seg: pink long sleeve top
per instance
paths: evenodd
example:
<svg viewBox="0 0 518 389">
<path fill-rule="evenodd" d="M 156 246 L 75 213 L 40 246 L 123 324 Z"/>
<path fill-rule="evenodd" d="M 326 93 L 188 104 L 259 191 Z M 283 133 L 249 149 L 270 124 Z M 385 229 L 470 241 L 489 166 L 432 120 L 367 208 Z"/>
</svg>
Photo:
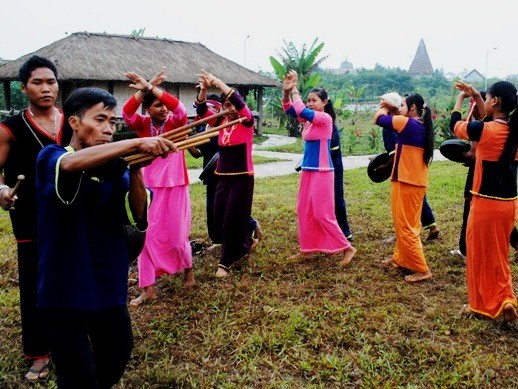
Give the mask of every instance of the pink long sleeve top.
<svg viewBox="0 0 518 389">
<path fill-rule="evenodd" d="M 316 111 L 306 107 L 300 97 L 292 102 L 288 100 L 283 100 L 283 110 L 291 116 L 296 118 L 304 123 L 302 135 L 304 141 L 304 154 L 301 169 L 307 171 L 330 171 L 334 170 L 332 163 L 330 152 L 330 147 L 333 125 L 332 117 L 328 113 L 321 111 Z"/>
<path fill-rule="evenodd" d="M 160 100 L 171 112 L 163 124 L 160 128 L 155 128 L 151 120 L 150 116 L 138 114 L 137 111 L 141 103 L 133 96 L 127 101 L 123 107 L 122 114 L 123 118 L 130 129 L 136 132 L 139 137 L 143 137 L 156 136 L 168 132 L 186 124 L 187 122 L 187 112 L 182 102 L 178 99 L 164 90 Z M 150 187 L 171 187 L 183 185 L 188 185 L 189 181 L 184 151 L 183 150 L 178 152 L 169 154 L 165 160 L 158 158 L 153 161 L 152 164 L 144 168 L 146 184 Z"/>
</svg>

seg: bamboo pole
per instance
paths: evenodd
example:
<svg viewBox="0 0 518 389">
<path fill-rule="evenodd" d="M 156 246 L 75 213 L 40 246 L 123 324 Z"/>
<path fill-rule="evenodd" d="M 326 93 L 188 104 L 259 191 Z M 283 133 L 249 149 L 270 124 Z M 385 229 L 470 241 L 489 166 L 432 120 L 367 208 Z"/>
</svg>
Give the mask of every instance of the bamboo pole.
<svg viewBox="0 0 518 389">
<path fill-rule="evenodd" d="M 185 136 L 192 132 L 192 129 L 197 126 L 211 120 L 222 116 L 228 113 L 228 111 L 222 111 L 213 115 L 205 117 L 175 129 L 159 135 L 160 136 L 169 140 L 176 142 L 184 139 Z M 128 163 L 141 158 L 140 152 L 136 154 L 130 155 L 123 159 Z"/>
<path fill-rule="evenodd" d="M 245 119 L 243 118 L 237 119 L 209 129 L 209 130 L 199 133 L 188 138 L 175 144 L 177 146 L 177 150 L 181 150 L 201 144 L 205 143 L 210 140 L 210 138 L 217 136 L 220 129 L 226 128 L 241 122 Z M 156 158 L 156 156 L 151 155 L 143 153 L 140 153 L 129 156 L 123 158 L 130 166 L 134 164 L 145 162 L 152 160 Z"/>
<path fill-rule="evenodd" d="M 227 111 L 222 111 L 213 115 L 202 118 L 185 125 L 177 128 L 173 130 L 160 135 L 158 136 L 161 136 L 167 139 L 168 139 L 181 132 L 188 129 L 191 129 L 201 124 L 203 124 L 213 119 L 223 116 L 229 112 Z"/>
</svg>

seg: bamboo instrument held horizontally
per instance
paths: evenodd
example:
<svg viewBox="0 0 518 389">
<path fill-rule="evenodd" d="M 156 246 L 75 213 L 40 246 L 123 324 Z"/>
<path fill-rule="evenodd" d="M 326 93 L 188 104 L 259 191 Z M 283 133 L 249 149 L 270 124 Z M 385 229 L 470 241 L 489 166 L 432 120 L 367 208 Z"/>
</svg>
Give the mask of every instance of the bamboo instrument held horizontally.
<svg viewBox="0 0 518 389">
<path fill-rule="evenodd" d="M 175 129 L 171 131 L 158 135 L 176 143 L 177 141 L 182 140 L 191 132 L 193 128 L 199 125 L 222 116 L 228 113 L 228 111 L 222 111 L 213 115 L 205 117 Z M 138 153 L 125 157 L 124 160 L 128 163 L 141 157 L 140 153 Z"/>
<path fill-rule="evenodd" d="M 218 136 L 219 130 L 224 128 L 229 127 L 242 122 L 246 118 L 241 118 L 234 120 L 212 128 L 203 132 L 194 135 L 174 144 L 177 146 L 177 150 L 182 150 L 202 144 L 207 142 L 213 137 Z M 140 163 L 155 159 L 157 157 L 155 156 L 144 153 L 140 153 L 129 156 L 123 158 L 130 166 L 134 164 Z"/>
</svg>

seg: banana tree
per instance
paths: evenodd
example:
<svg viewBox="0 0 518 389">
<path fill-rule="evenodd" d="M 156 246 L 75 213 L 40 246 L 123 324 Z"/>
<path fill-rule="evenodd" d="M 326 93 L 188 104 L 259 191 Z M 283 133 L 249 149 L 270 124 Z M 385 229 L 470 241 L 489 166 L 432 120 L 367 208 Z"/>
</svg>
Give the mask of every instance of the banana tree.
<svg viewBox="0 0 518 389">
<path fill-rule="evenodd" d="M 315 39 L 309 48 L 304 44 L 299 51 L 293 43 L 284 41 L 285 47 L 276 53 L 280 59 L 270 56 L 270 62 L 278 78 L 281 82 L 288 71 L 293 69 L 297 72 L 299 80 L 299 90 L 304 97 L 310 90 L 318 85 L 320 81 L 320 75 L 315 72 L 319 66 L 328 56 L 317 59 L 325 43 L 318 43 L 318 38 Z M 290 117 L 287 121 L 287 128 L 289 136 L 299 137 L 301 133 L 300 123 Z"/>
</svg>

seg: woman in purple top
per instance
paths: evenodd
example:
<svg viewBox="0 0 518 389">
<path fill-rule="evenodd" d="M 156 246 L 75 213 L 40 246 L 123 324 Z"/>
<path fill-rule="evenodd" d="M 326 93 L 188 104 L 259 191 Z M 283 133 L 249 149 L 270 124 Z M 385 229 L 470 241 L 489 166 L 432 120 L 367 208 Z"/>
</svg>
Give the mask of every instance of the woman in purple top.
<svg viewBox="0 0 518 389">
<path fill-rule="evenodd" d="M 305 123 L 302 134 L 304 142 L 304 154 L 301 169 L 301 177 L 297 205 L 298 229 L 300 248 L 300 252 L 289 259 L 297 260 L 318 252 L 332 254 L 343 252 L 344 256 L 339 265 L 344 266 L 348 265 L 352 259 L 356 250 L 347 239 L 339 226 L 335 215 L 334 192 L 334 168 L 331 161 L 330 148 L 333 120 L 329 112 L 333 109 L 326 91 L 319 88 L 313 89 L 309 92 L 306 105 L 302 102 L 298 89 L 298 76 L 295 70 L 290 70 L 283 80 L 283 108 L 286 113 Z"/>
</svg>

